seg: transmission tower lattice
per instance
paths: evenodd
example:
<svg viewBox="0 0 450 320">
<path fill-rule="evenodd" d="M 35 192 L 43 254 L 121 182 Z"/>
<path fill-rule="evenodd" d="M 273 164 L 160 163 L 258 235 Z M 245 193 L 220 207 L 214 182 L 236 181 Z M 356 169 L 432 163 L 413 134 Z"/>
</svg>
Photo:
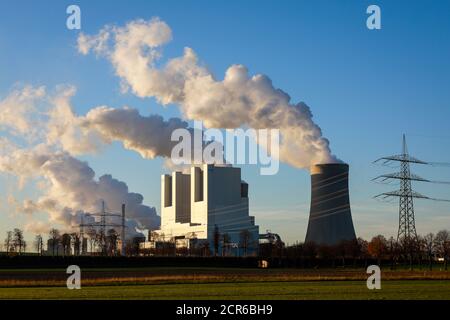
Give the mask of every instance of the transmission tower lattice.
<svg viewBox="0 0 450 320">
<path fill-rule="evenodd" d="M 402 151 L 403 160 L 400 161 L 401 166 L 400 177 L 400 195 L 401 193 L 399 204 L 399 226 L 397 239 L 417 239 L 417 234 L 415 225 L 414 206 L 412 192 L 413 192 L 412 187 L 411 178 L 410 165 L 409 161 L 404 160 L 408 158 L 408 154 L 405 136 L 403 134 L 403 153 Z"/>
<path fill-rule="evenodd" d="M 402 153 L 398 155 L 383 157 L 375 161 L 375 163 L 383 162 L 382 164 L 387 165 L 392 162 L 400 162 L 400 172 L 382 175 L 375 178 L 372 180 L 384 183 L 388 182 L 394 179 L 400 181 L 400 186 L 399 190 L 383 193 L 374 197 L 384 199 L 395 197 L 399 197 L 399 224 L 397 240 L 417 240 L 417 235 L 415 223 L 415 216 L 413 199 L 416 198 L 440 201 L 450 201 L 448 200 L 431 198 L 414 191 L 412 188 L 412 181 L 428 182 L 435 183 L 447 184 L 450 182 L 440 181 L 434 181 L 423 178 L 410 172 L 410 164 L 435 165 L 448 165 L 445 163 L 431 163 L 420 160 L 409 155 L 407 147 L 405 135 L 403 135 L 403 140 Z"/>
<path fill-rule="evenodd" d="M 99 228 L 100 234 L 100 244 L 102 255 L 106 255 L 106 228 L 109 227 L 116 228 L 120 228 L 121 230 L 120 238 L 121 242 L 121 255 L 125 255 L 125 227 L 126 229 L 125 220 L 125 204 L 122 204 L 122 213 L 115 213 L 107 212 L 105 208 L 105 203 L 102 199 L 102 208 L 101 212 L 84 214 L 87 216 L 100 217 L 100 221 L 98 222 L 85 223 L 82 215 L 81 218 L 81 222 L 78 226 L 80 229 L 80 234 L 83 240 L 84 232 L 84 228 Z M 120 223 L 107 222 L 107 218 L 112 218 L 121 218 Z"/>
</svg>

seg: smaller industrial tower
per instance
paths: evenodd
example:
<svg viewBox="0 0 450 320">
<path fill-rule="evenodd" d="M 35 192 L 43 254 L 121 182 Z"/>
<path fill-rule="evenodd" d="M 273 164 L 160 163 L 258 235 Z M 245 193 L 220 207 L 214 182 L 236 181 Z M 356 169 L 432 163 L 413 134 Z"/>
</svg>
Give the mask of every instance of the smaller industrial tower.
<svg viewBox="0 0 450 320">
<path fill-rule="evenodd" d="M 399 197 L 399 223 L 397 240 L 412 241 L 417 240 L 417 235 L 415 223 L 415 217 L 413 199 L 416 198 L 443 201 L 449 201 L 447 200 L 430 198 L 412 190 L 412 181 L 439 183 L 449 184 L 448 182 L 436 181 L 425 179 L 415 174 L 411 173 L 410 168 L 410 164 L 434 165 L 434 166 L 443 165 L 448 165 L 443 163 L 431 163 L 420 160 L 409 155 L 407 147 L 405 135 L 403 135 L 402 153 L 398 155 L 383 157 L 375 161 L 374 163 L 382 162 L 383 165 L 387 165 L 392 162 L 396 162 L 400 164 L 400 171 L 394 173 L 381 175 L 372 180 L 384 183 L 394 180 L 400 180 L 400 186 L 399 190 L 383 193 L 374 197 L 384 199 L 395 197 Z"/>
</svg>

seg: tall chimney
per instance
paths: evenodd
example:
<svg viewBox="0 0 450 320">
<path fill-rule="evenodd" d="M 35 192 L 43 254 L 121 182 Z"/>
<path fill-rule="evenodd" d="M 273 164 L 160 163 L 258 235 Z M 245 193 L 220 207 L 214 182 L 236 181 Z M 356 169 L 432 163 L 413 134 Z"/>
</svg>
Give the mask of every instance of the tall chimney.
<svg viewBox="0 0 450 320">
<path fill-rule="evenodd" d="M 335 245 L 344 240 L 355 240 L 356 237 L 352 219 L 349 199 L 348 178 L 349 165 L 344 163 L 333 163 L 331 164 L 320 164 L 314 165 L 311 169 L 311 199 L 310 214 L 307 232 L 305 242 L 313 242 L 317 244 Z"/>
</svg>

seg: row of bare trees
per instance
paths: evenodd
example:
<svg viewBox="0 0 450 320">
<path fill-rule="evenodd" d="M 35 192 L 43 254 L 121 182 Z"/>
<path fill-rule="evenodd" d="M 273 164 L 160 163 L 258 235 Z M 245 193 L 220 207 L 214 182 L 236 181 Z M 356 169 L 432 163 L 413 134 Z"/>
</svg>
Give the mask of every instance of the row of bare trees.
<svg viewBox="0 0 450 320">
<path fill-rule="evenodd" d="M 429 269 L 432 270 L 434 261 L 440 258 L 443 260 L 445 270 L 447 270 L 448 262 L 450 258 L 450 232 L 447 230 L 440 230 L 437 234 L 429 233 L 424 236 L 419 236 L 415 239 L 402 239 L 398 242 L 392 238 L 388 239 L 381 235 L 372 238 L 367 247 L 368 254 L 380 261 L 382 259 L 390 261 L 392 267 L 394 265 L 399 261 L 408 261 L 411 267 L 413 263 L 423 264 L 424 262 L 428 264 Z"/>
<path fill-rule="evenodd" d="M 396 265 L 403 264 L 409 264 L 410 269 L 416 264 L 422 266 L 426 263 L 431 271 L 436 261 L 442 261 L 446 271 L 450 257 L 450 232 L 447 230 L 441 230 L 436 234 L 430 233 L 424 236 L 418 236 L 417 239 L 401 239 L 398 241 L 392 237 L 387 239 L 382 235 L 378 235 L 374 237 L 369 241 L 359 238 L 353 241 L 343 241 L 335 246 L 318 245 L 314 243 L 299 243 L 285 247 L 267 245 L 260 247 L 260 255 L 264 257 L 274 257 L 283 258 L 304 259 L 309 261 L 328 260 L 334 265 L 338 264 L 345 266 L 351 259 L 354 264 L 363 262 L 366 266 L 369 259 L 374 260 L 380 265 L 387 262 L 393 269 Z"/>
<path fill-rule="evenodd" d="M 119 236 L 116 230 L 112 229 L 108 230 L 106 233 L 100 232 L 94 228 L 90 228 L 86 233 L 86 238 L 77 232 L 68 234 L 69 233 L 60 234 L 60 231 L 56 229 L 51 229 L 49 233 L 49 246 L 47 249 L 53 255 L 58 255 L 61 248 L 63 255 L 78 255 L 89 252 L 92 254 L 98 254 L 110 256 L 118 255 L 118 244 Z"/>
<path fill-rule="evenodd" d="M 57 256 L 61 255 L 65 256 L 72 255 L 80 255 L 81 251 L 82 241 L 80 233 L 63 233 L 62 235 L 58 229 L 52 228 L 49 232 L 48 236 L 47 249 L 47 254 L 50 255 Z M 43 254 L 43 238 L 41 235 L 37 235 L 35 241 L 36 250 L 39 254 Z"/>
<path fill-rule="evenodd" d="M 442 230 L 436 234 L 430 233 L 424 236 L 419 236 L 415 239 L 402 239 L 398 241 L 392 237 L 387 239 L 382 235 L 377 235 L 369 241 L 359 238 L 354 241 L 344 241 L 335 246 L 317 245 L 313 243 L 303 243 L 287 246 L 276 244 L 260 245 L 259 255 L 263 257 L 299 258 L 311 261 L 319 259 L 332 261 L 333 265 L 337 263 L 345 266 L 349 260 L 367 263 L 368 259 L 374 259 L 379 263 L 389 263 L 392 268 L 401 263 L 408 263 L 412 269 L 413 264 L 427 265 L 431 271 L 434 263 L 441 259 L 447 271 L 450 254 L 450 231 Z M 61 233 L 56 229 L 51 229 L 48 235 L 47 255 L 79 255 L 89 250 L 93 254 L 113 256 L 118 254 L 118 244 L 119 236 L 114 229 L 109 230 L 104 234 L 93 228 L 86 232 L 86 242 L 83 249 L 83 240 L 79 233 Z M 189 248 L 176 248 L 175 242 L 161 242 L 163 245 L 153 249 L 149 253 L 159 255 L 174 255 L 223 256 L 232 255 L 247 256 L 250 249 L 256 247 L 258 239 L 252 239 L 252 234 L 247 230 L 240 231 L 239 243 L 233 243 L 230 236 L 226 233 L 221 234 L 218 228 L 215 228 L 213 238 L 213 250 L 209 249 L 209 242 L 198 239 L 191 239 Z M 27 245 L 22 230 L 17 228 L 7 232 L 3 247 L 6 254 L 22 254 L 26 251 Z M 139 247 L 143 239 L 139 236 L 128 241 L 125 246 L 125 254 L 130 255 L 143 254 Z M 44 243 L 42 235 L 36 235 L 34 245 L 38 254 L 44 254 Z"/>
<path fill-rule="evenodd" d="M 25 252 L 27 247 L 27 243 L 24 238 L 23 231 L 20 229 L 16 228 L 12 231 L 7 231 L 6 236 L 4 243 L 5 252 L 8 254 L 13 253 L 21 254 Z"/>
<path fill-rule="evenodd" d="M 48 234 L 47 249 L 46 253 L 53 256 L 64 255 L 79 255 L 87 251 L 88 248 L 83 248 L 83 240 L 80 233 L 61 233 L 58 229 L 52 228 Z M 118 245 L 119 235 L 114 229 L 108 230 L 105 236 L 93 228 L 87 231 L 85 241 L 90 244 L 90 253 L 99 253 L 107 255 L 116 255 L 118 251 Z M 3 246 L 6 254 L 22 254 L 26 251 L 27 243 L 24 239 L 23 231 L 17 228 L 12 231 L 7 231 Z M 44 246 L 44 237 L 39 233 L 34 240 L 34 248 L 37 254 L 41 255 L 45 253 Z"/>
</svg>

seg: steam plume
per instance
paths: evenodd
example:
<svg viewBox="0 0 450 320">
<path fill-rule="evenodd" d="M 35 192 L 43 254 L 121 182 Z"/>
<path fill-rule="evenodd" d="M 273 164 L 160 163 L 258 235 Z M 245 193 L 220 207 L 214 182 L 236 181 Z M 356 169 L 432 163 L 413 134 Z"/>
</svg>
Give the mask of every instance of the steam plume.
<svg viewBox="0 0 450 320">
<path fill-rule="evenodd" d="M 204 66 L 199 63 L 198 58 L 193 49 L 186 47 L 182 56 L 168 60 L 162 67 L 158 68 L 155 63 L 162 57 L 162 46 L 172 39 L 171 28 L 157 17 L 149 21 L 135 20 L 122 27 L 105 27 L 96 35 L 92 36 L 81 34 L 78 39 L 78 48 L 80 53 L 87 54 L 92 51 L 109 59 L 122 82 L 123 87 L 129 87 L 138 97 L 154 97 L 163 105 L 174 103 L 179 105 L 183 114 L 187 119 L 202 120 L 207 127 L 232 128 L 247 126 L 254 128 L 271 128 L 280 129 L 282 140 L 280 147 L 281 160 L 297 167 L 308 168 L 314 163 L 335 162 L 338 160 L 331 154 L 328 140 L 323 137 L 319 126 L 313 122 L 311 111 L 305 103 L 292 103 L 288 94 L 274 87 L 269 77 L 260 74 L 251 76 L 244 65 L 233 65 L 228 68 L 222 81 L 216 80 L 211 72 Z"/>
<path fill-rule="evenodd" d="M 0 106 L 8 106 L 4 109 L 14 113 L 14 106 L 18 105 L 15 120 L 18 125 L 14 124 L 13 117 L 2 117 L 2 127 L 9 136 L 20 139 L 28 135 L 27 128 L 32 126 L 43 135 L 44 142 L 34 144 L 25 138 L 26 147 L 21 147 L 6 137 L 0 137 L 0 172 L 8 173 L 18 177 L 22 185 L 29 180 L 37 181 L 36 185 L 42 194 L 37 200 L 26 199 L 21 204 L 11 198 L 9 202 L 19 211 L 30 215 L 36 212 L 48 212 L 50 222 L 60 224 L 68 231 L 73 231 L 70 227 L 79 224 L 81 214 L 100 211 L 100 204 L 103 199 L 112 211 L 119 211 L 122 203 L 126 203 L 127 213 L 128 237 L 136 233 L 135 228 L 144 229 L 153 229 L 159 226 L 160 218 L 156 213 L 155 208 L 144 205 L 142 195 L 130 192 L 126 183 L 118 180 L 107 174 L 96 179 L 94 170 L 86 163 L 74 157 L 69 151 L 73 147 L 77 152 L 98 149 L 98 145 L 93 145 L 93 136 L 101 144 L 104 138 L 100 133 L 94 130 L 84 130 L 80 124 L 82 120 L 73 114 L 69 101 L 75 90 L 71 87 L 60 87 L 54 95 L 48 95 L 43 87 L 37 89 L 29 86 L 16 90 L 0 102 Z M 39 221 L 34 221 L 31 216 L 26 226 L 29 230 L 42 230 L 43 226 Z M 46 104 L 45 116 L 37 117 L 36 113 L 43 113 L 36 108 L 39 103 Z M 74 147 L 78 138 L 78 149 Z M 61 140 L 56 140 L 59 132 Z"/>
</svg>

